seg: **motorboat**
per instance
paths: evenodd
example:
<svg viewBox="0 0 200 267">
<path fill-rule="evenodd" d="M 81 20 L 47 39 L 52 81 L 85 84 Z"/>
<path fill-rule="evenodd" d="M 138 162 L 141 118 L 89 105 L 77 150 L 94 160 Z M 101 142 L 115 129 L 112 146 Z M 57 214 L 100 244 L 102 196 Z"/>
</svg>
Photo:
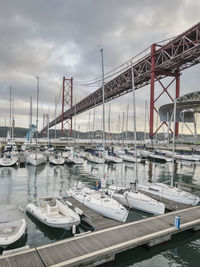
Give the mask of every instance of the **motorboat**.
<svg viewBox="0 0 200 267">
<path fill-rule="evenodd" d="M 24 236 L 26 231 L 26 222 L 20 209 L 18 208 L 14 205 L 0 205 L 0 247 L 5 248 L 14 243 Z"/>
<path fill-rule="evenodd" d="M 79 215 L 68 206 L 67 203 L 62 202 L 62 199 L 59 197 L 42 197 L 37 199 L 36 204 L 29 203 L 26 207 L 26 211 L 43 223 L 51 227 L 58 228 L 62 228 L 68 230 L 70 230 L 74 225 L 76 226 L 80 223 L 80 219 Z"/>
<path fill-rule="evenodd" d="M 143 191 L 168 199 L 172 201 L 189 205 L 196 205 L 200 202 L 200 198 L 192 194 L 173 186 L 173 187 L 170 186 L 166 184 L 160 183 L 148 183 L 144 185 L 140 184 L 138 184 L 138 188 Z"/>
<path fill-rule="evenodd" d="M 18 157 L 13 156 L 10 152 L 6 152 L 8 153 L 4 154 L 2 158 L 0 158 L 0 166 L 5 167 L 10 167 L 16 165 L 17 161 L 18 161 Z"/>
<path fill-rule="evenodd" d="M 35 152 L 31 152 L 26 154 L 26 159 L 28 163 L 34 166 L 37 166 L 43 164 L 47 162 L 47 158 L 42 154 L 38 151 L 37 153 Z"/>
<path fill-rule="evenodd" d="M 55 153 L 56 154 L 51 155 L 49 158 L 49 163 L 55 165 L 63 165 L 65 163 L 65 159 L 60 155 Z"/>
<path fill-rule="evenodd" d="M 103 216 L 113 219 L 118 221 L 125 222 L 129 213 L 127 209 L 117 201 L 106 194 L 105 193 L 104 189 L 99 189 L 98 191 L 87 187 L 83 187 L 79 185 L 80 186 L 69 188 L 67 191 L 68 195 L 73 197 L 78 201 L 83 204 L 87 207 Z"/>
<path fill-rule="evenodd" d="M 154 199 L 144 194 L 137 191 L 132 188 L 126 188 L 118 187 L 114 185 L 110 185 L 108 191 L 109 195 L 110 195 L 124 206 L 131 208 L 132 208 L 145 212 L 156 215 L 160 215 L 165 213 L 165 204 Z"/>
</svg>

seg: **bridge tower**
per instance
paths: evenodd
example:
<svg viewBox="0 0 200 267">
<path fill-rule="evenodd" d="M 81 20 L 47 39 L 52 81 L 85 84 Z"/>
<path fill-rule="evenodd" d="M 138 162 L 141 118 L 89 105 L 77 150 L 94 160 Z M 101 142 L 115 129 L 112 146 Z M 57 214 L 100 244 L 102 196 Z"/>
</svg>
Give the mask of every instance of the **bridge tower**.
<svg viewBox="0 0 200 267">
<path fill-rule="evenodd" d="M 49 115 L 45 113 L 43 115 L 43 128 L 47 125 L 49 124 Z M 47 137 L 48 130 L 48 128 L 46 132 L 45 130 L 43 133 L 43 137 Z"/>
<path fill-rule="evenodd" d="M 158 111 L 155 105 L 156 101 L 165 93 L 166 93 L 172 102 L 180 96 L 180 72 L 178 67 L 175 71 L 168 71 L 160 69 L 156 69 L 156 46 L 158 46 L 158 45 L 154 44 L 152 44 L 151 49 L 151 74 L 150 95 L 150 121 L 149 130 L 150 138 L 153 139 L 153 137 L 159 130 L 163 125 L 163 124 L 167 125 L 167 123 L 166 122 L 162 122 L 154 132 L 154 110 L 158 115 Z M 156 81 L 158 82 L 161 87 L 162 91 L 155 99 L 155 85 Z M 175 94 L 174 98 L 171 95 L 168 90 L 174 85 L 175 83 Z M 164 77 L 170 77 L 170 80 L 167 85 L 164 85 L 161 79 Z M 179 126 L 177 122 L 176 121 L 175 130 L 175 136 L 178 137 Z M 163 46 L 161 46 L 159 44 L 159 48 Z M 170 131 L 172 132 L 171 128 Z"/>
<path fill-rule="evenodd" d="M 68 118 L 70 119 L 65 119 L 64 114 L 64 112 L 68 109 L 72 108 L 73 104 L 73 80 L 72 76 L 70 79 L 65 78 L 65 76 L 63 77 L 62 92 L 62 112 L 61 117 L 62 115 L 61 128 L 61 135 L 63 138 L 64 132 L 65 130 L 66 132 L 70 130 L 70 136 L 72 136 L 72 117 Z"/>
</svg>

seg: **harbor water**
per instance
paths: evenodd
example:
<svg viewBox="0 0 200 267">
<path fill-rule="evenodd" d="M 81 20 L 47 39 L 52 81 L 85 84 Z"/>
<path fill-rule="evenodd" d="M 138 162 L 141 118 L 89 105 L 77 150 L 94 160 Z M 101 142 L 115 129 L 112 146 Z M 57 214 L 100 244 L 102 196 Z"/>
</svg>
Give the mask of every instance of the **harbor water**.
<svg viewBox="0 0 200 267">
<path fill-rule="evenodd" d="M 34 203 L 38 197 L 45 196 L 60 196 L 65 197 L 67 187 L 75 185 L 79 181 L 89 186 L 95 186 L 97 180 L 101 178 L 103 170 L 102 165 L 91 164 L 85 161 L 83 165 L 75 165 L 53 166 L 47 164 L 36 167 L 27 164 L 25 168 L 9 167 L 4 167 L 0 168 L 0 204 L 15 204 L 23 209 L 27 222 L 27 233 L 24 239 L 7 249 L 10 249 L 26 245 L 33 247 L 50 243 L 73 236 L 70 230 L 68 231 L 50 228 L 40 222 L 30 215 L 26 213 L 25 208 L 28 203 Z M 195 233 L 191 232 L 185 232 L 174 236 L 171 241 L 153 248 L 139 247 L 117 255 L 114 261 L 106 264 L 106 266 L 135 266 L 139 267 L 156 266 L 200 266 L 200 232 Z M 144 183 L 148 181 L 155 182 L 166 182 L 170 180 L 172 169 L 171 163 L 162 164 L 153 162 L 147 162 L 139 164 L 139 182 Z M 107 183 L 127 186 L 134 181 L 134 164 L 122 163 L 114 165 L 106 165 Z M 174 169 L 174 182 L 192 183 L 200 186 L 200 163 L 180 162 L 175 164 Z M 130 211 L 127 221 L 133 221 L 146 218 L 153 215 L 133 210 Z M 77 228 L 77 232 L 82 232 L 88 230 L 81 225 Z"/>
</svg>

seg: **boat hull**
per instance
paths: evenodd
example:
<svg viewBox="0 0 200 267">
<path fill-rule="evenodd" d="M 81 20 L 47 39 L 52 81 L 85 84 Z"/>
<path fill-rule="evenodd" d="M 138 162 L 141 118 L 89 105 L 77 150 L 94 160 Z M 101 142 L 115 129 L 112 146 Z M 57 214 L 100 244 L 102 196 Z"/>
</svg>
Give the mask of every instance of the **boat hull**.
<svg viewBox="0 0 200 267">
<path fill-rule="evenodd" d="M 1 225 L 0 230 L 0 247 L 5 248 L 10 245 L 16 242 L 17 241 L 24 235 L 26 231 L 26 227 L 27 227 L 25 219 L 21 219 L 21 223 L 19 229 L 18 227 L 18 231 L 12 234 L 8 232 L 8 235 L 5 235 L 5 230 L 3 234 L 1 234 L 1 229 L 3 225 Z M 11 227 L 7 226 L 6 231 L 10 231 Z"/>
<path fill-rule="evenodd" d="M 80 223 L 80 219 L 78 215 L 77 216 L 73 216 L 78 218 L 75 219 L 68 218 L 70 219 L 63 218 L 61 219 L 56 219 L 55 216 L 51 216 L 43 212 L 42 211 L 42 210 L 35 205 L 33 204 L 28 204 L 25 210 L 41 222 L 50 227 L 57 228 L 61 228 L 67 230 L 71 230 L 71 229 L 73 225 L 77 225 Z"/>
</svg>

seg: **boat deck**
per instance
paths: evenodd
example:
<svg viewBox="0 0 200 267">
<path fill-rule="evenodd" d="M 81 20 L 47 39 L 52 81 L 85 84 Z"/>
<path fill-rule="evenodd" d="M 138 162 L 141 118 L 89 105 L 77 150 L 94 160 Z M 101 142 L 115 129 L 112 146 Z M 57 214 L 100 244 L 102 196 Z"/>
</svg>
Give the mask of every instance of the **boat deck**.
<svg viewBox="0 0 200 267">
<path fill-rule="evenodd" d="M 82 266 L 90 264 L 98 265 L 114 259 L 115 254 L 142 245 L 147 245 L 151 247 L 170 240 L 173 235 L 182 231 L 191 229 L 196 230 L 200 230 L 200 206 L 199 206 L 173 212 L 158 216 L 151 217 L 146 219 L 120 225 L 74 237 L 43 246 L 10 255 L 0 257 L 0 266 L 9 267 L 38 266 L 36 267 L 45 266 Z M 181 224 L 180 229 L 174 227 L 174 222 L 175 216 L 180 216 L 181 220 Z"/>
<path fill-rule="evenodd" d="M 185 209 L 193 206 L 191 205 L 189 205 L 176 202 L 170 200 L 159 196 L 142 190 L 137 190 L 140 192 L 152 198 L 165 204 L 166 210 L 171 211 L 173 211 Z"/>
<path fill-rule="evenodd" d="M 107 218 L 104 217 L 90 209 L 75 199 L 71 197 L 69 197 L 68 196 L 67 201 L 71 203 L 74 208 L 76 207 L 82 210 L 83 212 L 81 219 L 88 224 L 93 227 L 94 230 L 99 230 L 123 224 L 124 223 L 120 222 Z"/>
</svg>

